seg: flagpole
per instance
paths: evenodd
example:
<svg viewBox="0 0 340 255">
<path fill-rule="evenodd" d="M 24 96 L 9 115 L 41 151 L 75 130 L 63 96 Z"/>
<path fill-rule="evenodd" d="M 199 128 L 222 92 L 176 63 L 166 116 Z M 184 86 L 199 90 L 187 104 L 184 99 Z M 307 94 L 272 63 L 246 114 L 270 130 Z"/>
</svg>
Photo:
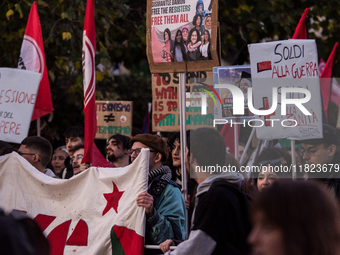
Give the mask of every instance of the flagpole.
<svg viewBox="0 0 340 255">
<path fill-rule="evenodd" d="M 235 153 L 235 157 L 237 161 L 238 159 L 238 143 L 239 145 L 238 136 L 238 128 L 235 124 L 234 129 L 234 139 Z M 236 118 L 235 119 L 236 121 Z"/>
<path fill-rule="evenodd" d="M 292 166 L 292 179 L 295 180 L 296 180 L 297 176 L 296 169 L 296 161 L 295 150 L 296 152 L 295 147 L 295 140 L 291 140 L 291 150 Z"/>
<path fill-rule="evenodd" d="M 181 170 L 182 182 L 183 196 L 185 200 L 188 198 L 187 183 L 186 167 L 185 160 L 186 162 L 185 153 L 187 141 L 186 132 L 186 73 L 180 73 L 179 76 L 179 86 L 180 116 L 180 135 L 181 157 Z M 189 231 L 188 226 L 188 222 L 186 222 L 186 240 L 188 237 L 188 233 Z M 188 210 L 186 210 L 186 217 L 188 220 Z"/>
<path fill-rule="evenodd" d="M 40 125 L 41 127 L 40 122 L 40 118 L 37 118 L 37 136 L 41 136 L 41 130 Z"/>
</svg>

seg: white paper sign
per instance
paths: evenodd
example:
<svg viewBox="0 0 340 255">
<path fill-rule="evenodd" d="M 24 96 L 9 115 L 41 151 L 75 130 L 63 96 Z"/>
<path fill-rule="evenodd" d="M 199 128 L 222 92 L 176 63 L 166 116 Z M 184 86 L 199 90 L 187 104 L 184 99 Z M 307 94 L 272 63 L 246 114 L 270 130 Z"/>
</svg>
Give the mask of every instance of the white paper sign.
<svg viewBox="0 0 340 255">
<path fill-rule="evenodd" d="M 258 110 L 270 109 L 273 105 L 273 88 L 277 88 L 277 106 L 275 112 L 265 116 L 257 115 L 252 125 L 257 126 L 256 130 L 258 139 L 274 139 L 285 138 L 301 140 L 308 139 L 322 138 L 322 110 L 318 66 L 318 58 L 315 40 L 286 40 L 266 43 L 252 44 L 248 45 L 250 56 L 254 106 Z M 306 97 L 306 93 L 288 93 L 296 88 L 307 89 L 311 95 L 310 100 L 301 104 L 311 115 L 307 115 L 298 107 L 297 102 L 302 102 Z M 283 97 L 289 99 L 290 103 L 281 109 L 284 102 Z M 288 88 L 285 94 L 283 88 Z M 265 123 L 264 125 L 260 127 L 261 123 Z M 283 108 L 287 112 L 284 114 Z"/>
<path fill-rule="evenodd" d="M 40 73 L 18 69 L 4 68 L 0 68 L 0 140 L 8 142 L 19 143 L 28 135 L 29 128 L 37 94 L 41 77 Z"/>
</svg>

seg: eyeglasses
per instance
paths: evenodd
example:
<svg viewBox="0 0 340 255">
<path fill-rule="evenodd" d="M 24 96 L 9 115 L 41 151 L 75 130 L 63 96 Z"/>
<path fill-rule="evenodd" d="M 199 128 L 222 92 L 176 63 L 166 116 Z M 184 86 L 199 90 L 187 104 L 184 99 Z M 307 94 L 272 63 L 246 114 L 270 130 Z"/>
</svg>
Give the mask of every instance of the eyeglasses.
<svg viewBox="0 0 340 255">
<path fill-rule="evenodd" d="M 276 164 L 281 163 L 281 159 L 275 159 L 273 160 L 268 160 L 260 162 L 259 161 L 259 165 L 272 165 Z"/>
<path fill-rule="evenodd" d="M 324 148 L 328 148 L 324 146 L 325 147 L 315 148 L 308 148 L 307 150 L 303 148 L 300 149 L 301 156 L 305 156 L 303 155 L 307 152 L 310 156 L 314 156 L 316 152 L 320 149 Z"/>
<path fill-rule="evenodd" d="M 73 162 L 75 160 L 82 160 L 84 156 L 85 155 L 79 154 L 75 157 L 74 156 L 71 158 L 71 162 Z"/>
<path fill-rule="evenodd" d="M 140 153 L 142 148 L 137 148 L 135 149 L 131 149 L 128 151 L 128 155 L 130 156 L 134 153 L 138 156 Z M 152 152 L 156 152 L 158 151 L 152 150 L 149 151 Z"/>
<path fill-rule="evenodd" d="M 22 156 L 23 155 L 36 155 L 36 153 L 28 153 L 18 152 L 18 154 Z"/>
</svg>

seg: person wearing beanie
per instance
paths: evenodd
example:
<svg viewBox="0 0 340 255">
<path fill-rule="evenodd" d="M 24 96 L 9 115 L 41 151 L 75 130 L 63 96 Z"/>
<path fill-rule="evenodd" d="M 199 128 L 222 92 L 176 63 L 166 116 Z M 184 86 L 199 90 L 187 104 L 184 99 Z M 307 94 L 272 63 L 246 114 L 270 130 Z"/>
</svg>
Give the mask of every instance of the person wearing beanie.
<svg viewBox="0 0 340 255">
<path fill-rule="evenodd" d="M 167 158 L 167 146 L 163 139 L 158 135 L 146 134 L 139 134 L 131 139 L 131 149 L 129 153 L 132 162 L 137 158 L 142 148 L 149 148 L 150 151 L 149 162 L 148 192 L 144 192 L 139 195 L 137 199 L 137 205 L 145 208 L 147 220 L 146 231 L 146 244 L 159 244 L 168 239 L 184 240 L 186 233 L 186 213 L 184 200 L 177 184 L 171 180 L 171 169 L 167 166 L 163 165 Z"/>
</svg>

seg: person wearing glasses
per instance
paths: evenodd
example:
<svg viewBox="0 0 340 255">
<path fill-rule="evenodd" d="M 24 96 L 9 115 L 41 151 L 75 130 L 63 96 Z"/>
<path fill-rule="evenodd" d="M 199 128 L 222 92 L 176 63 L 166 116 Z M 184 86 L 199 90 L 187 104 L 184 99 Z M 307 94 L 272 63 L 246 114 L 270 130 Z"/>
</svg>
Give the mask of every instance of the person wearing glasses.
<svg viewBox="0 0 340 255">
<path fill-rule="evenodd" d="M 66 168 L 66 172 L 65 179 L 70 179 L 73 175 L 73 170 L 72 166 L 71 157 L 73 156 L 74 148 L 76 145 L 83 144 L 84 142 L 84 132 L 83 128 L 76 126 L 72 126 L 68 128 L 67 128 L 63 135 L 65 139 L 65 145 L 69 155 L 65 160 L 64 163 Z"/>
<path fill-rule="evenodd" d="M 52 155 L 52 146 L 50 142 L 46 139 L 42 137 L 34 136 L 29 136 L 22 141 L 20 146 L 18 150 L 18 154 L 24 158 L 33 166 L 39 171 L 47 175 L 52 177 L 56 177 L 52 170 L 45 168 L 51 159 Z"/>
<path fill-rule="evenodd" d="M 159 244 L 168 239 L 184 240 L 186 233 L 186 213 L 184 200 L 177 184 L 171 180 L 171 169 L 167 166 L 163 165 L 167 158 L 167 146 L 164 140 L 159 135 L 145 134 L 138 134 L 131 139 L 131 145 L 132 147 L 129 153 L 131 157 L 131 161 L 134 162 L 143 148 L 149 148 L 150 151 L 149 160 L 148 192 L 141 193 L 137 198 L 137 205 L 145 208 L 147 222 L 146 227 L 146 244 Z"/>
<path fill-rule="evenodd" d="M 106 148 L 108 160 L 112 163 L 117 167 L 124 167 L 128 165 L 129 165 L 129 151 L 131 147 L 130 142 L 130 138 L 124 135 L 118 134 L 114 134 L 116 135 L 111 136 L 107 145 Z"/>
<path fill-rule="evenodd" d="M 70 161 L 72 164 L 73 170 L 73 174 L 76 175 L 84 171 L 90 167 L 90 164 L 86 163 L 82 163 L 82 160 L 84 156 L 84 145 L 82 144 L 78 144 L 71 149 L 72 156 L 70 160 L 72 161 Z"/>
<path fill-rule="evenodd" d="M 302 140 L 302 147 L 300 151 L 303 156 L 303 160 L 305 161 L 305 165 L 303 165 L 303 171 L 307 172 L 309 178 L 315 178 L 327 185 L 331 189 L 335 192 L 336 196 L 340 199 L 340 187 L 339 172 L 340 154 L 338 150 L 339 140 L 339 135 L 337 130 L 333 127 L 327 124 L 323 124 L 323 138 L 317 139 Z"/>
</svg>

